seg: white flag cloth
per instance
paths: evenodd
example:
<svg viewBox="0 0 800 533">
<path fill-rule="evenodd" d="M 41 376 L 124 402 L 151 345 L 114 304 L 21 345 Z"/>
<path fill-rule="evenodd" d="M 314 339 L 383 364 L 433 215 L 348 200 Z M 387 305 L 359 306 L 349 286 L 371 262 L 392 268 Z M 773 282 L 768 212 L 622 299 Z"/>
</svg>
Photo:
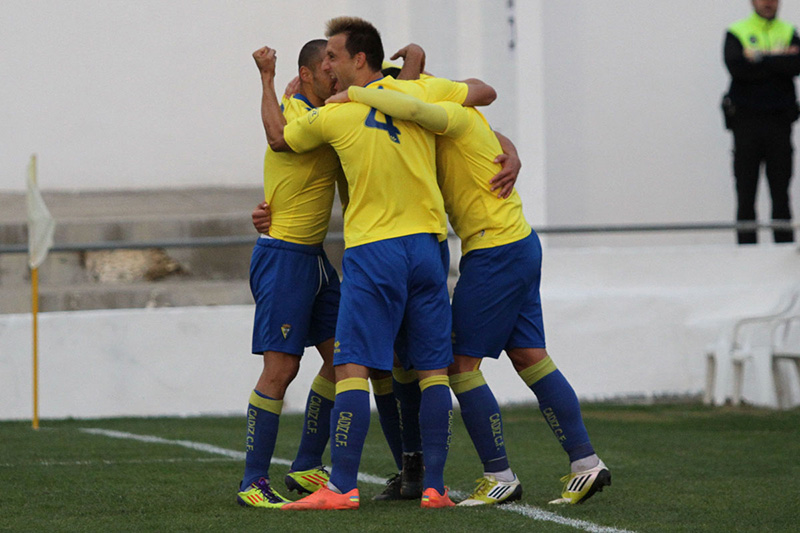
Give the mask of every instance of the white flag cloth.
<svg viewBox="0 0 800 533">
<path fill-rule="evenodd" d="M 55 222 L 46 206 L 36 183 L 36 171 L 35 158 L 32 157 L 28 167 L 27 188 L 28 247 L 29 253 L 29 265 L 31 269 L 38 268 L 44 261 L 49 250 L 52 246 L 55 227 Z"/>
</svg>

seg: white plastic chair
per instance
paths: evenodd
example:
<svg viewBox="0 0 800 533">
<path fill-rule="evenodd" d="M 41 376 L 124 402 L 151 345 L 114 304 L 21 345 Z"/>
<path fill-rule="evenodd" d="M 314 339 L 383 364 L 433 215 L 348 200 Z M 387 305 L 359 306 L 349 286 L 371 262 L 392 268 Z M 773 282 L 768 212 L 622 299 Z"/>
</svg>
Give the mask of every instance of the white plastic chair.
<svg viewBox="0 0 800 533">
<path fill-rule="evenodd" d="M 772 373 L 775 386 L 778 407 L 782 409 L 791 407 L 790 389 L 787 385 L 780 371 L 780 361 L 789 361 L 794 362 L 799 380 L 800 378 L 800 314 L 791 314 L 776 322 L 772 330 L 772 346 L 771 355 Z"/>
<path fill-rule="evenodd" d="M 734 406 L 741 404 L 745 362 L 755 360 L 760 357 L 767 358 L 776 353 L 792 353 L 775 349 L 777 336 L 788 331 L 788 326 L 781 330 L 780 325 L 785 323 L 787 317 L 800 315 L 800 285 L 796 285 L 783 294 L 775 308 L 771 312 L 761 315 L 741 318 L 724 328 L 715 343 L 709 346 L 706 352 L 706 384 L 704 398 L 705 404 L 724 404 L 729 398 Z M 731 365 L 733 376 L 732 395 L 720 394 L 716 389 L 718 370 L 723 363 Z M 773 363 L 773 379 L 777 368 Z"/>
</svg>

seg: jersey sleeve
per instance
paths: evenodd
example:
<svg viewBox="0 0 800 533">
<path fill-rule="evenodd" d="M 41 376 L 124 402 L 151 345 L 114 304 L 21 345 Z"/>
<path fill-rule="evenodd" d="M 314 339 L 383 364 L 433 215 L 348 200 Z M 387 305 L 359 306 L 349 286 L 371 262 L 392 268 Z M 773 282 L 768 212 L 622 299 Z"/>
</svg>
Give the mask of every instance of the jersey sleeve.
<svg viewBox="0 0 800 533">
<path fill-rule="evenodd" d="M 285 141 L 294 152 L 299 153 L 307 152 L 327 143 L 327 139 L 325 135 L 324 118 L 319 109 L 313 109 L 304 116 L 299 117 L 286 125 L 283 132 Z"/>
<path fill-rule="evenodd" d="M 391 90 L 382 90 L 351 86 L 348 90 L 348 96 L 353 101 L 363 103 L 380 111 L 385 114 L 401 120 L 413 121 L 425 128 L 435 133 L 441 133 L 446 129 L 448 118 L 444 109 L 434 104 L 428 104 L 419 99 L 407 94 Z"/>
<path fill-rule="evenodd" d="M 446 101 L 461 104 L 465 101 L 469 90 L 467 84 L 462 82 L 458 82 L 443 78 L 426 77 L 421 80 L 424 93 L 423 100 L 430 103 Z"/>
<path fill-rule="evenodd" d="M 452 102 L 440 102 L 435 105 L 445 110 L 447 117 L 447 126 L 441 134 L 445 136 L 457 139 L 464 136 L 471 129 L 472 121 L 469 112 L 460 104 Z"/>
</svg>

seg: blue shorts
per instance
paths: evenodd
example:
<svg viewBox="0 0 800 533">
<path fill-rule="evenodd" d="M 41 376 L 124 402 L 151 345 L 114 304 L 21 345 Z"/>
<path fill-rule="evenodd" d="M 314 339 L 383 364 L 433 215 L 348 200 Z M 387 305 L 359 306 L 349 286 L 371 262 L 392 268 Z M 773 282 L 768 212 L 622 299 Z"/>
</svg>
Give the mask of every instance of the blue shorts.
<svg viewBox="0 0 800 533">
<path fill-rule="evenodd" d="M 272 351 L 302 356 L 306 346 L 313 346 L 334 337 L 340 298 L 340 284 L 338 274 L 329 261 L 322 247 L 297 244 L 275 239 L 259 238 L 253 250 L 250 268 L 250 286 L 256 305 L 253 331 L 252 352 L 256 354 Z"/>
<path fill-rule="evenodd" d="M 441 248 L 434 234 L 416 234 L 362 245 L 345 250 L 343 261 L 342 299 L 336 333 L 335 365 L 354 363 L 370 368 L 389 371 L 393 366 L 394 342 L 403 321 L 408 332 L 406 337 L 408 360 L 402 362 L 420 370 L 444 369 L 452 363 L 452 348 L 450 340 L 451 320 L 446 274 L 442 267 Z"/>
<path fill-rule="evenodd" d="M 453 352 L 458 355 L 498 358 L 502 350 L 514 348 L 546 348 L 540 294 L 542 250 L 538 236 L 532 231 L 531 235 L 513 243 L 497 247 L 470 251 L 460 261 L 460 276 L 454 291 L 452 304 L 453 320 Z"/>
<path fill-rule="evenodd" d="M 446 276 L 449 276 L 450 266 L 450 254 L 448 241 L 446 240 L 439 242 L 440 257 L 441 259 L 443 268 Z"/>
<path fill-rule="evenodd" d="M 410 369 L 410 365 L 408 365 L 408 328 L 405 318 L 404 318 L 395 341 L 395 352 L 400 360 L 406 362 L 406 370 Z M 450 255 L 448 241 L 444 240 L 439 242 L 440 255 L 444 271 L 447 277 L 449 277 L 450 265 Z"/>
</svg>

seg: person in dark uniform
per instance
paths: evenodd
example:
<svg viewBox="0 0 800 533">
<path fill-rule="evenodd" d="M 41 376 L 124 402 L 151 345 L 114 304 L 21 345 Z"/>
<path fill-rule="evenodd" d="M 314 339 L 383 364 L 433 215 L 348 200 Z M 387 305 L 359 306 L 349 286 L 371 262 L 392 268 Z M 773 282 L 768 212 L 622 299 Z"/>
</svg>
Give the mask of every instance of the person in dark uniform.
<svg viewBox="0 0 800 533">
<path fill-rule="evenodd" d="M 724 47 L 724 59 L 731 76 L 730 88 L 723 101 L 727 128 L 733 131 L 734 145 L 733 163 L 737 197 L 737 222 L 756 222 L 755 204 L 761 164 L 765 163 L 772 204 L 772 221 L 790 223 L 792 218 L 790 202 L 789 187 L 793 172 L 792 126 L 798 115 L 798 108 L 794 79 L 800 72 L 800 38 L 792 25 L 776 17 L 779 0 L 752 0 L 754 11 L 751 16 L 734 23 L 727 30 Z M 794 242 L 792 227 L 777 227 L 773 230 L 775 242 Z M 756 229 L 740 229 L 737 233 L 739 244 L 753 244 L 757 242 Z"/>
</svg>

